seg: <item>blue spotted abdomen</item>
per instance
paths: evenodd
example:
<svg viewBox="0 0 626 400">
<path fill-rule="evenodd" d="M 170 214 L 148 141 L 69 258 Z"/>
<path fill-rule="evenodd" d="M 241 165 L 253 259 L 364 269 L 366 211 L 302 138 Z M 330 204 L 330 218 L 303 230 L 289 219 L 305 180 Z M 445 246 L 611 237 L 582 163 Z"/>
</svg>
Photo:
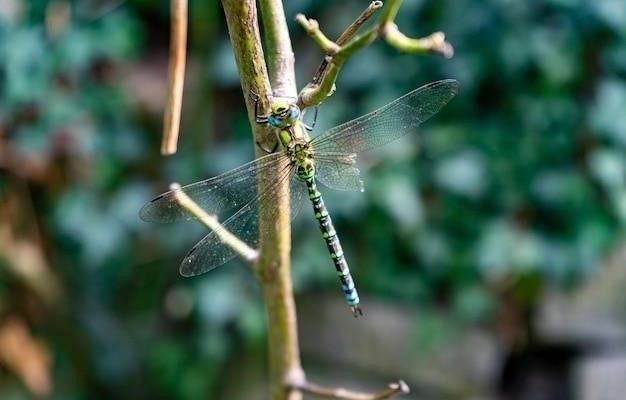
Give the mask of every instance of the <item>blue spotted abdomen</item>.
<svg viewBox="0 0 626 400">
<path fill-rule="evenodd" d="M 346 302 L 353 312 L 354 316 L 363 315 L 359 305 L 359 297 L 357 292 L 344 254 L 333 224 L 320 193 L 317 189 L 312 170 L 310 174 L 303 171 L 298 171 L 298 176 L 304 181 L 307 186 L 309 197 L 312 203 L 315 216 L 318 221 L 322 234 L 338 274 Z"/>
</svg>

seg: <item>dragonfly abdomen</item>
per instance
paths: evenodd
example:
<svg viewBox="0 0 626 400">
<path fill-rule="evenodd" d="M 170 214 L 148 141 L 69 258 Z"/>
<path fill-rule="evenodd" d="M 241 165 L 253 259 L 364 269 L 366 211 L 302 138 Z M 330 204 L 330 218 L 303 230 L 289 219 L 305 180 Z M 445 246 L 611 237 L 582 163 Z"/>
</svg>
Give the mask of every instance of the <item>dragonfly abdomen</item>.
<svg viewBox="0 0 626 400">
<path fill-rule="evenodd" d="M 317 189 L 314 178 L 311 176 L 303 179 L 307 186 L 309 197 L 312 203 L 314 212 L 333 262 L 338 273 L 344 295 L 345 300 L 355 316 L 362 315 L 362 311 L 359 305 L 360 300 L 353 281 L 342 247 L 338 238 L 331 218 L 327 210 L 320 193 Z"/>
</svg>

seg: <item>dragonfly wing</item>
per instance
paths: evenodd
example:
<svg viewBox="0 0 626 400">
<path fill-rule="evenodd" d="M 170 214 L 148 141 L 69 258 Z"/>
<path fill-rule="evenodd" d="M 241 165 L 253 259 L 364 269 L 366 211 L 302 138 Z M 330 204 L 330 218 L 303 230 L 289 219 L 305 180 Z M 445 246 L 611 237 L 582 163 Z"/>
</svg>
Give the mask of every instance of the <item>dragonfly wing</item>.
<svg viewBox="0 0 626 400">
<path fill-rule="evenodd" d="M 363 182 L 360 177 L 360 172 L 356 165 L 356 154 L 326 153 L 315 155 L 316 177 L 323 185 L 336 190 L 353 191 L 364 191 Z"/>
<path fill-rule="evenodd" d="M 441 80 L 421 87 L 370 113 L 353 120 L 332 128 L 311 140 L 312 145 L 316 152 L 330 152 L 357 153 L 373 149 L 397 139 L 413 131 L 418 126 L 435 114 L 458 93 L 458 82 L 454 80 Z"/>
<path fill-rule="evenodd" d="M 288 174 L 289 161 L 287 156 L 282 153 L 272 153 L 218 176 L 178 188 L 210 215 L 214 215 L 221 221 L 225 220 L 258 196 L 258 184 L 260 176 L 270 176 L 267 172 L 275 168 Z M 143 220 L 151 222 L 169 222 L 194 218 L 178 201 L 176 191 L 169 191 L 155 198 L 143 206 L 139 214 Z"/>
<path fill-rule="evenodd" d="M 284 202 L 286 196 L 290 196 L 291 218 L 296 214 L 302 206 L 303 188 L 302 182 L 295 182 L 293 169 L 288 166 L 284 173 L 282 169 L 272 178 L 268 178 L 267 187 L 271 189 L 265 191 L 238 210 L 235 214 L 222 223 L 222 227 L 252 248 L 258 248 L 259 230 L 259 207 L 263 208 L 267 216 L 267 221 L 275 221 L 279 209 L 276 205 Z M 211 270 L 225 263 L 239 254 L 231 247 L 222 241 L 216 232 L 211 231 L 188 252 L 180 266 L 180 273 L 184 276 L 195 276 Z M 281 192 L 274 189 L 289 179 L 290 182 L 290 192 Z"/>
<path fill-rule="evenodd" d="M 237 254 L 233 248 L 223 242 L 215 231 L 211 231 L 202 239 L 187 253 L 180 266 L 180 271 L 181 275 L 188 277 L 202 274 L 224 264 L 236 256 Z M 255 207 L 249 204 L 240 209 L 237 213 L 222 223 L 221 226 L 228 231 L 244 242 L 249 246 L 254 247 L 257 243 L 257 223 L 258 219 Z"/>
<path fill-rule="evenodd" d="M 290 216 L 292 220 L 297 216 L 302 208 L 304 198 L 307 197 L 307 192 L 306 185 L 298 178 L 296 173 L 294 172 L 291 177 L 290 186 Z"/>
</svg>

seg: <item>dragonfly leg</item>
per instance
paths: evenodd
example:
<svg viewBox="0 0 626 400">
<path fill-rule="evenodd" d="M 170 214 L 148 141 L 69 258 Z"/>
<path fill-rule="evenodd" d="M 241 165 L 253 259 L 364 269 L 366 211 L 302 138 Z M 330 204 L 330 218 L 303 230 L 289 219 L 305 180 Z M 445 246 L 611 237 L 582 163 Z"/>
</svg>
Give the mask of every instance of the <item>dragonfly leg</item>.
<svg viewBox="0 0 626 400">
<path fill-rule="evenodd" d="M 355 318 L 359 318 L 358 317 L 363 315 L 363 312 L 360 306 L 359 305 L 355 305 L 355 306 L 350 307 L 352 311 Z"/>
<path fill-rule="evenodd" d="M 255 105 L 255 121 L 258 123 L 267 123 L 268 121 L 268 116 L 266 115 L 260 115 L 259 106 L 259 95 L 253 91 L 251 89 L 250 91 L 250 96 L 253 101 L 254 101 Z M 265 151 L 260 145 L 259 147 Z M 258 141 L 257 144 L 258 146 Z"/>
<path fill-rule="evenodd" d="M 258 94 L 251 90 L 250 91 L 250 98 L 254 101 L 255 105 L 255 120 L 257 123 L 266 124 L 268 123 L 269 117 L 268 115 L 260 115 L 259 106 L 259 98 L 260 98 Z M 274 147 L 270 151 L 266 148 L 258 141 L 256 141 L 256 145 L 264 152 L 268 154 L 274 153 L 278 147 L 278 141 L 275 141 Z"/>
<path fill-rule="evenodd" d="M 311 125 L 304 124 L 304 128 L 308 131 L 311 132 L 314 128 L 316 124 L 318 115 L 318 106 L 315 106 L 314 116 Z"/>
</svg>

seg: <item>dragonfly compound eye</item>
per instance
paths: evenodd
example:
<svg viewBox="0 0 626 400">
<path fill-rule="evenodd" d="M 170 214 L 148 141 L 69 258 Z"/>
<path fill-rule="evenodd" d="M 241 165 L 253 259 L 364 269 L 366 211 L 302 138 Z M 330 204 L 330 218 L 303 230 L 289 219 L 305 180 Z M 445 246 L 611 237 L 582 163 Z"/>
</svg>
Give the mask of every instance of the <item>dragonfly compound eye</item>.
<svg viewBox="0 0 626 400">
<path fill-rule="evenodd" d="M 290 114 L 290 118 L 293 120 L 297 120 L 299 118 L 300 114 L 300 110 L 298 106 L 294 104 L 294 105 L 291 106 L 289 110 Z"/>
<path fill-rule="evenodd" d="M 271 106 L 271 113 L 277 115 L 283 115 L 289 111 L 290 105 L 287 101 L 283 100 L 276 100 Z"/>
</svg>

